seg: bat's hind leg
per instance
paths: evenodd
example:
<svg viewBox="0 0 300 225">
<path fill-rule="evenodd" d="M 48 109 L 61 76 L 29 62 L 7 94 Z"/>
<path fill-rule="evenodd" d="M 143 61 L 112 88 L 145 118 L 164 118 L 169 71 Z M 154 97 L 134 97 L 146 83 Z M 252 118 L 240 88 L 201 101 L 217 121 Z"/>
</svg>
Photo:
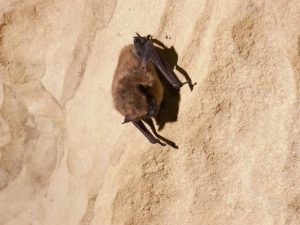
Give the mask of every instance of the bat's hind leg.
<svg viewBox="0 0 300 225">
<path fill-rule="evenodd" d="M 146 118 L 142 120 L 147 123 L 150 127 L 155 136 L 165 142 L 170 146 L 177 149 L 178 147 L 173 141 L 169 140 L 166 138 L 157 133 L 156 129 L 155 128 L 154 124 L 151 118 Z"/>
<path fill-rule="evenodd" d="M 132 122 L 142 133 L 152 144 L 154 144 L 158 143 L 164 146 L 165 144 L 160 141 L 159 139 L 155 138 L 151 132 L 149 131 L 141 120 L 136 120 L 138 121 L 132 121 Z"/>
</svg>

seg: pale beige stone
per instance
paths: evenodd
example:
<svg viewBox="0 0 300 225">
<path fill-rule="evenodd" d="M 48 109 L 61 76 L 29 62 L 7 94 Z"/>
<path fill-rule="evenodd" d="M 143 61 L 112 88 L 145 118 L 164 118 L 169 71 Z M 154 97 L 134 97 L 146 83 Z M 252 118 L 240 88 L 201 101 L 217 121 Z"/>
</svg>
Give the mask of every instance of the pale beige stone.
<svg viewBox="0 0 300 225">
<path fill-rule="evenodd" d="M 0 225 L 11 225 L 165 225 L 275 224 L 296 225 L 300 223 L 300 0 L 261 1 L 257 0 L 180 0 L 176 1 L 56 0 L 0 0 Z M 197 84 L 191 93 L 187 85 L 181 89 L 178 121 L 166 125 L 160 133 L 178 144 L 178 149 L 150 144 L 131 124 L 121 125 L 123 118 L 113 109 L 110 91 L 112 79 L 121 47 L 131 42 L 135 32 L 152 35 L 169 47 L 174 46 L 179 56 L 178 64 L 183 67 Z M 185 79 L 176 71 L 181 80 Z"/>
</svg>

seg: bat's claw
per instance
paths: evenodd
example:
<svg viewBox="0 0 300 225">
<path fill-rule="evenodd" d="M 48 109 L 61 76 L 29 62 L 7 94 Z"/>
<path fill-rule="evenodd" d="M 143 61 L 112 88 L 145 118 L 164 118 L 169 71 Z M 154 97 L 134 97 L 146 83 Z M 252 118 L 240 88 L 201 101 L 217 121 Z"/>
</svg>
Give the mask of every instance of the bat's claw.
<svg viewBox="0 0 300 225">
<path fill-rule="evenodd" d="M 191 81 L 188 81 L 181 83 L 181 87 L 186 84 L 188 84 L 192 92 L 194 86 L 197 84 L 195 81 L 194 85 Z"/>
</svg>

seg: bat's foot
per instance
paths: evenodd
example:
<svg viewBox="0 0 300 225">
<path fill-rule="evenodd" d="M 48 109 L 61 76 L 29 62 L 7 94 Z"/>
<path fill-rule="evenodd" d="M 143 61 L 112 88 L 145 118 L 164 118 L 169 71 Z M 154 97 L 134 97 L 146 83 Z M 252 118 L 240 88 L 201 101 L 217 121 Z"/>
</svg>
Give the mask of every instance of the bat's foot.
<svg viewBox="0 0 300 225">
<path fill-rule="evenodd" d="M 153 122 L 151 118 L 144 118 L 143 121 L 147 123 L 150 127 L 152 131 L 157 138 L 153 138 L 155 137 L 152 138 L 157 140 L 157 142 L 155 144 L 157 143 L 161 145 L 161 146 L 165 146 L 168 145 L 176 149 L 178 149 L 178 146 L 173 142 L 158 134 L 156 130 Z M 162 142 L 163 141 L 165 142 Z"/>
<path fill-rule="evenodd" d="M 166 144 L 162 142 L 158 139 L 153 139 L 149 140 L 151 142 L 149 143 L 156 144 L 160 144 L 162 146 L 166 146 Z"/>
<path fill-rule="evenodd" d="M 181 85 L 181 87 L 186 84 L 188 84 L 191 91 L 192 91 L 194 87 L 197 83 L 195 81 L 194 85 L 191 81 L 185 81 L 187 82 L 183 82 Z"/>
<path fill-rule="evenodd" d="M 194 87 L 197 83 L 196 81 L 194 84 L 192 82 L 188 82 L 191 92 L 192 91 Z"/>
<path fill-rule="evenodd" d="M 158 143 L 162 146 L 166 146 L 166 143 L 164 143 L 159 140 L 158 139 Z"/>
</svg>

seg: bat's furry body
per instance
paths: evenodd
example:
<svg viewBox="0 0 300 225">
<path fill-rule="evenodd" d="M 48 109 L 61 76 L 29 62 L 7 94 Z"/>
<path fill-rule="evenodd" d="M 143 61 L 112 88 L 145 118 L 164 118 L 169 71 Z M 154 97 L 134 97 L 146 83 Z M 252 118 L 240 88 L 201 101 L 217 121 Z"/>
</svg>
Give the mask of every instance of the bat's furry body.
<svg viewBox="0 0 300 225">
<path fill-rule="evenodd" d="M 152 143 L 160 143 L 144 125 L 142 121 L 146 121 L 157 115 L 163 96 L 163 88 L 160 80 L 156 72 L 155 66 L 166 79 L 175 89 L 179 89 L 183 85 L 163 58 L 158 53 L 152 43 L 149 34 L 146 38 L 139 35 L 134 38 L 134 44 L 128 45 L 123 48 L 120 53 L 118 63 L 115 72 L 112 85 L 112 95 L 115 108 L 125 117 L 124 122 L 132 122 L 145 136 Z"/>
<path fill-rule="evenodd" d="M 149 116 L 155 116 L 159 110 L 159 106 L 163 97 L 163 88 L 153 65 L 149 63 L 145 69 L 142 62 L 135 52 L 135 49 L 133 45 L 127 45 L 121 51 L 118 63 L 113 80 L 112 90 L 112 94 L 115 107 L 121 114 L 128 117 L 132 120 L 141 119 L 149 114 Z"/>
</svg>

